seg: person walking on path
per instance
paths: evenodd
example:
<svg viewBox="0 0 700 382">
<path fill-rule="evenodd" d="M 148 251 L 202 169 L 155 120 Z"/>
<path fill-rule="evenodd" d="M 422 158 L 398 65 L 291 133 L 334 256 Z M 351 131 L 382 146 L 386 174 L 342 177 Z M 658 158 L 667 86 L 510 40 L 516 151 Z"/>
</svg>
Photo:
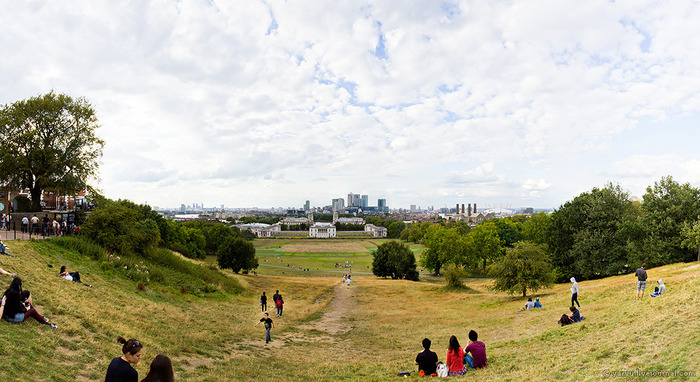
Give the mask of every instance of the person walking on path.
<svg viewBox="0 0 700 382">
<path fill-rule="evenodd" d="M 276 306 L 276 310 L 278 317 L 282 317 L 283 312 L 283 308 L 284 302 L 282 295 L 279 295 L 279 296 L 275 302 Z"/>
<path fill-rule="evenodd" d="M 274 329 L 274 323 L 267 312 L 264 312 L 264 314 L 262 318 L 253 326 L 256 327 L 262 322 L 264 323 L 264 326 L 266 330 L 266 344 L 270 342 L 271 340 L 270 332 L 273 327 Z"/>
<path fill-rule="evenodd" d="M 577 299 L 579 291 L 578 283 L 576 281 L 574 277 L 571 277 L 570 281 L 573 283 L 571 288 L 570 289 L 572 293 L 571 301 L 571 305 L 573 306 L 575 302 L 580 308 L 580 304 Z"/>
<path fill-rule="evenodd" d="M 262 292 L 262 296 L 260 298 L 260 302 L 262 310 L 262 312 L 268 311 L 267 310 L 267 297 L 265 292 Z"/>
<path fill-rule="evenodd" d="M 351 277 L 349 274 L 346 281 L 347 285 L 348 289 L 349 288 L 351 283 Z"/>
<path fill-rule="evenodd" d="M 643 263 L 640 268 L 636 271 L 635 275 L 638 279 L 637 286 L 637 295 L 636 300 L 643 298 L 645 287 L 646 287 L 647 273 L 645 269 L 646 265 L 647 264 Z"/>
</svg>

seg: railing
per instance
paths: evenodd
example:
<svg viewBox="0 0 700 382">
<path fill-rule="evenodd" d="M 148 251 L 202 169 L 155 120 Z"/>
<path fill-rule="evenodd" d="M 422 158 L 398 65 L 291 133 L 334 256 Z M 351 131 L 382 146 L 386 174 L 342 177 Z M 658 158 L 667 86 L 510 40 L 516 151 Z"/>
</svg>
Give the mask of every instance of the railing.
<svg viewBox="0 0 700 382">
<path fill-rule="evenodd" d="M 46 224 L 42 222 L 35 224 L 30 223 L 26 224 L 12 220 L 9 222 L 0 222 L 0 240 L 20 240 L 43 239 L 58 236 L 71 235 L 75 235 L 79 234 L 79 227 L 72 223 L 65 226 L 55 227 L 52 223 Z"/>
</svg>

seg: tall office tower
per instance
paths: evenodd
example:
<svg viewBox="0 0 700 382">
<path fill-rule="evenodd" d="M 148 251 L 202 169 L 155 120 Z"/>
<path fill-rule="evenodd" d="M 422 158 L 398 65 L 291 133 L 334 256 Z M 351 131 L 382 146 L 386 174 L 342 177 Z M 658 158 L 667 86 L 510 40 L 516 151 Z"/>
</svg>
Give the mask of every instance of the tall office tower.
<svg viewBox="0 0 700 382">
<path fill-rule="evenodd" d="M 352 207 L 353 205 L 353 199 L 354 195 L 352 192 L 348 194 L 347 199 L 347 205 L 348 207 Z"/>
<path fill-rule="evenodd" d="M 221 204 L 221 209 L 224 210 L 225 208 L 224 209 L 224 204 Z"/>
<path fill-rule="evenodd" d="M 336 199 L 332 199 L 332 210 L 335 211 L 339 211 L 343 209 L 344 207 L 344 199 L 342 198 L 338 198 Z"/>
<path fill-rule="evenodd" d="M 381 212 L 388 212 L 388 209 L 386 203 L 386 199 L 378 199 L 378 211 Z"/>
<path fill-rule="evenodd" d="M 416 212 L 416 205 L 410 205 L 410 212 Z"/>
<path fill-rule="evenodd" d="M 353 202 L 352 206 L 355 207 L 361 207 L 362 205 L 361 195 L 359 194 L 353 194 Z"/>
<path fill-rule="evenodd" d="M 361 207 L 368 207 L 369 204 L 367 203 L 369 202 L 368 195 L 362 195 L 361 198 Z"/>
<path fill-rule="evenodd" d="M 186 207 L 185 204 L 181 204 L 180 208 L 180 212 L 183 213 L 187 212 L 186 211 Z"/>
<path fill-rule="evenodd" d="M 307 199 L 304 206 L 304 210 L 306 211 L 310 211 L 310 201 L 308 200 Z"/>
</svg>

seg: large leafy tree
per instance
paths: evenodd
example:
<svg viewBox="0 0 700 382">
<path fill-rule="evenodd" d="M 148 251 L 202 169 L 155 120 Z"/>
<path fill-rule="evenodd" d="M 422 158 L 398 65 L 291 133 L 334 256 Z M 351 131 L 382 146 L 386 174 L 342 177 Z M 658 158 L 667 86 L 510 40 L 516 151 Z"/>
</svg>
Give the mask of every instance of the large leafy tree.
<svg viewBox="0 0 700 382">
<path fill-rule="evenodd" d="M 668 176 L 648 187 L 643 199 L 640 223 L 641 228 L 644 232 L 641 243 L 631 257 L 635 264 L 645 262 L 651 267 L 675 262 L 695 260 L 696 256 L 696 251 L 682 244 L 684 238 L 682 231 L 684 226 L 695 222 L 700 214 L 700 190 L 692 186 L 688 183 L 680 184 Z"/>
<path fill-rule="evenodd" d="M 522 227 L 522 235 L 524 240 L 530 241 L 536 244 L 546 244 L 548 239 L 547 235 L 551 222 L 551 216 L 542 211 L 540 213 L 532 215 L 523 222 Z"/>
<path fill-rule="evenodd" d="M 236 273 L 242 270 L 245 275 L 251 270 L 258 268 L 258 261 L 255 255 L 255 249 L 253 243 L 242 238 L 228 237 L 219 247 L 217 253 L 217 263 L 222 268 L 230 268 Z"/>
<path fill-rule="evenodd" d="M 469 256 L 468 250 L 469 246 L 467 242 L 466 237 L 461 234 L 459 228 L 449 228 L 438 225 L 429 227 L 424 237 L 423 242 L 427 249 L 423 251 L 421 259 L 421 265 L 428 269 L 433 271 L 435 275 L 440 274 L 441 267 L 445 264 L 452 263 L 460 265 L 464 265 L 471 264 L 473 259 Z"/>
<path fill-rule="evenodd" d="M 416 264 L 415 256 L 408 246 L 397 241 L 392 240 L 378 246 L 376 251 L 373 254 L 372 270 L 374 275 L 381 277 L 390 277 L 393 279 L 404 279 L 417 281 L 419 277 Z"/>
<path fill-rule="evenodd" d="M 484 271 L 486 269 L 487 261 L 496 259 L 502 255 L 505 242 L 499 237 L 499 230 L 495 223 L 488 221 L 480 224 L 475 227 L 469 232 L 468 237 L 469 253 L 470 251 L 472 257 L 482 262 Z"/>
<path fill-rule="evenodd" d="M 602 188 L 594 188 L 589 192 L 585 192 L 563 205 L 551 215 L 548 238 L 553 263 L 562 282 L 572 276 L 585 279 L 605 277 L 628 270 L 628 229 L 623 229 L 629 219 L 635 215 L 636 208 L 630 200 L 629 195 L 618 185 L 609 184 Z"/>
<path fill-rule="evenodd" d="M 95 134 L 98 124 L 94 109 L 84 98 L 75 98 L 62 94 L 51 92 L 45 95 L 34 97 L 3 106 L 0 110 L 0 181 L 5 181 L 11 187 L 22 189 L 29 189 L 32 201 L 32 210 L 41 211 L 41 193 L 47 189 L 60 193 L 73 194 L 81 190 L 89 189 L 88 181 L 98 176 L 98 160 L 102 153 L 104 142 Z"/>
<path fill-rule="evenodd" d="M 527 290 L 536 291 L 551 286 L 553 282 L 553 269 L 545 250 L 545 246 L 522 241 L 515 244 L 512 249 L 508 249 L 505 255 L 489 267 L 489 274 L 495 277 L 494 284 L 494 289 L 504 291 L 509 293 L 522 292 L 523 297 L 526 296 Z"/>
</svg>

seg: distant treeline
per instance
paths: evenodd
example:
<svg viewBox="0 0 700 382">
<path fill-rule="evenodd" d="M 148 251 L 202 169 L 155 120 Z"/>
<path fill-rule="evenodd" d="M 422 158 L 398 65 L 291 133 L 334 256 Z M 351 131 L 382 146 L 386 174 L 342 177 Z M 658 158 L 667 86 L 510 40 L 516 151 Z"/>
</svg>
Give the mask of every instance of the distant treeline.
<svg viewBox="0 0 700 382">
<path fill-rule="evenodd" d="M 402 240 L 422 243 L 427 247 L 420 262 L 423 266 L 439 274 L 442 265 L 453 264 L 470 267 L 483 267 L 501 258 L 507 249 L 522 241 L 543 245 L 555 272 L 558 281 L 566 281 L 572 276 L 578 279 L 591 279 L 631 272 L 645 262 L 649 268 L 672 263 L 700 260 L 700 190 L 687 183 L 681 185 L 668 176 L 648 187 L 641 202 L 632 200 L 629 194 L 618 185 L 611 184 L 585 192 L 562 205 L 551 214 L 540 213 L 528 217 L 524 215 L 486 220 L 472 229 L 464 222 L 410 224 L 400 235 Z"/>
</svg>

